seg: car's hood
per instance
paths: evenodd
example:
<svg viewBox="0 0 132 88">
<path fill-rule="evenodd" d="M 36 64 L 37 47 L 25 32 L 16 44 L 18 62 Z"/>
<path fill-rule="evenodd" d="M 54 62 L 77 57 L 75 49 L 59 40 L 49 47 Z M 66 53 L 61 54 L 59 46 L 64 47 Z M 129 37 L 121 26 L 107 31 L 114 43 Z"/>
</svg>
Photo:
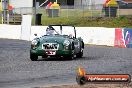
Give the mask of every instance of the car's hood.
<svg viewBox="0 0 132 88">
<path fill-rule="evenodd" d="M 40 38 L 40 42 L 43 43 L 62 43 L 66 40 L 70 40 L 69 41 L 71 40 L 68 38 L 66 38 L 62 36 L 44 36 Z"/>
</svg>

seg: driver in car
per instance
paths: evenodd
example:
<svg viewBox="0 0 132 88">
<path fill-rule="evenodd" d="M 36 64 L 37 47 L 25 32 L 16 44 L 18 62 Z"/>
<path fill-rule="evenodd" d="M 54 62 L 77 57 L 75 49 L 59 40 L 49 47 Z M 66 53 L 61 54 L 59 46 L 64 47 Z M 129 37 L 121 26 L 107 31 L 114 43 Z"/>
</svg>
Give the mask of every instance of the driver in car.
<svg viewBox="0 0 132 88">
<path fill-rule="evenodd" d="M 54 29 L 50 27 L 49 26 L 46 30 L 46 35 L 54 35 Z"/>
<path fill-rule="evenodd" d="M 69 38 L 73 38 L 73 36 L 70 32 L 69 37 Z"/>
</svg>

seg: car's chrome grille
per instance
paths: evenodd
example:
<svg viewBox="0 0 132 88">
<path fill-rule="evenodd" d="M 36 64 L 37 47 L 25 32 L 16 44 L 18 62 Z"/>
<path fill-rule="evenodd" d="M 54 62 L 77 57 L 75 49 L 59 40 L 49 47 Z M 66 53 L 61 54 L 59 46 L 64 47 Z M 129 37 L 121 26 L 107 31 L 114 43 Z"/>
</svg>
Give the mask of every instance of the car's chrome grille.
<svg viewBox="0 0 132 88">
<path fill-rule="evenodd" d="M 59 46 L 59 44 L 55 43 L 46 43 L 42 44 L 42 49 L 47 50 L 58 50 Z"/>
</svg>

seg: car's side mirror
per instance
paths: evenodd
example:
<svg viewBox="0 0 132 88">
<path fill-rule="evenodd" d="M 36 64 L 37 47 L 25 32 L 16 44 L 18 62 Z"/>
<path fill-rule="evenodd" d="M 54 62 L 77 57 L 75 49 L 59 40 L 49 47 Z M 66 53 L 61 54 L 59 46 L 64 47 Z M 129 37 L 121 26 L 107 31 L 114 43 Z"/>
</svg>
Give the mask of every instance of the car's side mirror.
<svg viewBox="0 0 132 88">
<path fill-rule="evenodd" d="M 34 36 L 37 36 L 37 34 L 34 34 Z"/>
</svg>

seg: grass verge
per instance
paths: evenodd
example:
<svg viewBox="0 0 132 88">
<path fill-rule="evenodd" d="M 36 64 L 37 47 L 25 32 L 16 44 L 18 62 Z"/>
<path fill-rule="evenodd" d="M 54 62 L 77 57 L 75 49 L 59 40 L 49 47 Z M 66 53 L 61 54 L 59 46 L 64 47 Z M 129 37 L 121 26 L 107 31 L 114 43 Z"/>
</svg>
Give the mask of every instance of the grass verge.
<svg viewBox="0 0 132 88">
<path fill-rule="evenodd" d="M 86 27 L 84 26 L 93 27 L 105 27 L 118 28 L 122 28 L 120 27 L 125 28 L 123 27 L 127 28 L 126 27 L 132 28 L 132 16 L 127 16 L 115 17 L 111 18 L 107 17 L 108 18 L 104 17 L 72 17 L 74 16 L 68 17 L 61 17 L 51 18 L 43 16 L 42 17 L 42 22 L 41 20 L 43 26 L 51 24 L 62 24 L 73 25 L 78 26 L 82 26 Z"/>
</svg>

